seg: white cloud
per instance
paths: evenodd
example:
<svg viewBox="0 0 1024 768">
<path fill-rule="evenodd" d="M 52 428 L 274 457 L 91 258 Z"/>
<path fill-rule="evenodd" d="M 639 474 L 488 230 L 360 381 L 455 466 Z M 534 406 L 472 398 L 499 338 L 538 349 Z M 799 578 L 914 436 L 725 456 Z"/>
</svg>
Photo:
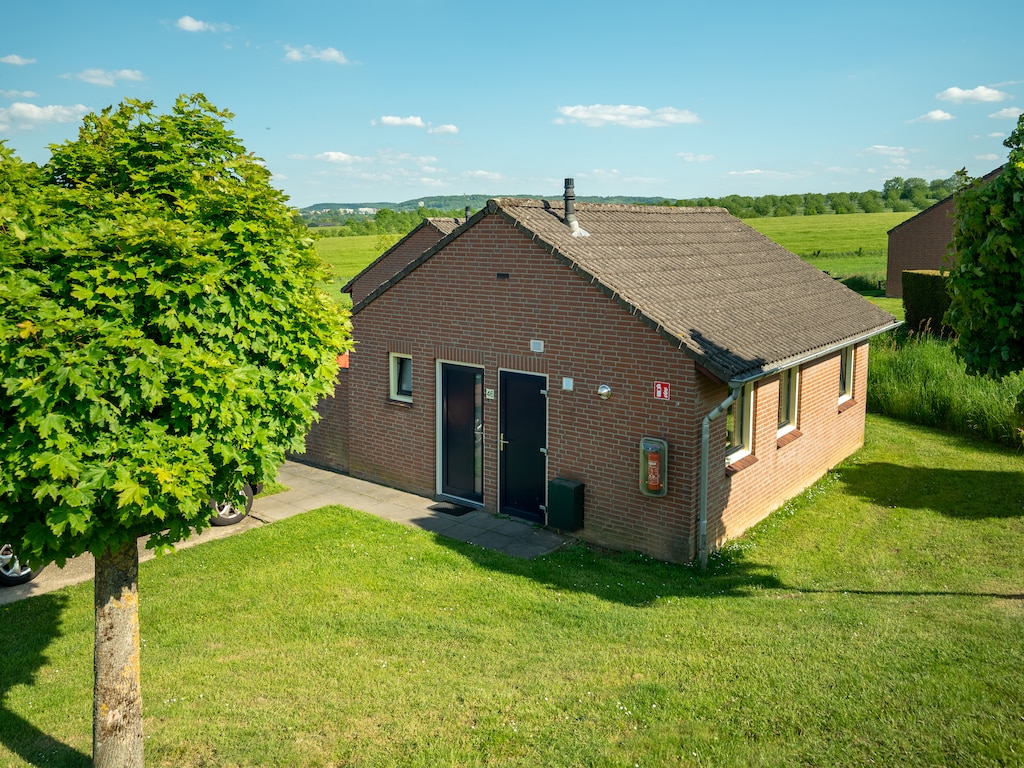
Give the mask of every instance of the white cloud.
<svg viewBox="0 0 1024 768">
<path fill-rule="evenodd" d="M 999 155 L 992 153 L 989 154 L 977 155 L 976 154 L 975 159 L 981 161 L 995 162 L 1000 160 L 1001 158 Z"/>
<path fill-rule="evenodd" d="M 463 175 L 469 178 L 478 179 L 489 181 L 500 181 L 504 179 L 504 175 L 498 172 L 483 170 L 464 171 Z"/>
<path fill-rule="evenodd" d="M 935 96 L 938 99 L 955 103 L 976 102 L 998 102 L 1010 98 L 1009 94 L 984 86 L 978 86 L 972 89 L 966 90 L 955 87 L 948 88 Z"/>
<path fill-rule="evenodd" d="M 232 29 L 231 25 L 224 23 L 205 22 L 186 15 L 178 19 L 176 23 L 176 28 L 189 32 L 226 32 Z"/>
<path fill-rule="evenodd" d="M 932 110 L 923 115 L 908 121 L 909 123 L 926 122 L 942 122 L 955 119 L 953 115 L 945 111 L 936 109 L 937 110 Z"/>
<path fill-rule="evenodd" d="M 12 54 L 0 57 L 0 62 L 13 65 L 22 66 L 35 63 L 37 59 L 31 59 L 22 57 L 16 54 Z"/>
<path fill-rule="evenodd" d="M 990 118 L 999 119 L 1017 119 L 1022 114 L 1022 110 L 1017 107 L 1009 107 L 1004 109 L 1003 109 L 989 115 Z"/>
<path fill-rule="evenodd" d="M 416 116 L 401 117 L 395 116 L 382 116 L 380 119 L 381 124 L 387 126 L 407 126 L 421 128 L 427 127 L 420 117 Z"/>
<path fill-rule="evenodd" d="M 39 95 L 36 92 L 28 91 L 4 90 L 0 89 L 0 96 L 10 99 L 21 98 L 35 98 Z"/>
<path fill-rule="evenodd" d="M 315 159 L 333 163 L 350 165 L 350 164 L 362 162 L 369 162 L 370 158 L 351 155 L 347 153 L 336 151 L 329 151 L 315 155 Z"/>
<path fill-rule="evenodd" d="M 881 145 L 874 145 L 862 151 L 862 154 L 887 157 L 900 157 L 905 155 L 906 151 L 904 147 L 897 147 Z"/>
<path fill-rule="evenodd" d="M 699 154 L 688 152 L 680 152 L 675 155 L 688 163 L 700 163 L 709 162 L 715 159 L 715 155 L 711 154 Z"/>
<path fill-rule="evenodd" d="M 634 128 L 662 127 L 672 125 L 700 123 L 698 116 L 689 110 L 680 110 L 673 107 L 665 107 L 653 110 L 643 106 L 625 105 L 578 105 L 558 108 L 561 117 L 554 119 L 556 124 L 580 123 L 592 127 L 600 127 L 606 125 L 615 125 Z"/>
<path fill-rule="evenodd" d="M 737 176 L 760 177 L 775 179 L 788 179 L 801 178 L 810 174 L 804 173 L 795 173 L 779 171 L 773 171 L 761 169 L 749 169 L 740 171 L 731 171 L 726 174 L 728 176 Z"/>
<path fill-rule="evenodd" d="M 382 163 L 390 165 L 396 165 L 408 162 L 411 162 L 421 167 L 425 167 L 437 163 L 438 158 L 431 156 L 415 156 L 407 152 L 399 152 L 389 149 L 382 150 L 377 154 Z"/>
<path fill-rule="evenodd" d="M 91 84 L 105 86 L 113 86 L 118 80 L 140 81 L 144 79 L 141 71 L 124 69 L 113 71 L 104 70 L 97 68 L 90 68 L 74 75 L 64 75 L 65 78 L 74 78 Z"/>
<path fill-rule="evenodd" d="M 349 62 L 342 52 L 332 47 L 317 49 L 310 45 L 306 45 L 301 48 L 285 45 L 286 52 L 285 60 L 297 62 L 312 59 L 327 62 L 342 64 L 346 64 Z"/>
<path fill-rule="evenodd" d="M 445 124 L 434 127 L 431 127 L 428 132 L 434 134 L 457 134 L 459 131 L 457 127 L 453 124 Z"/>
<path fill-rule="evenodd" d="M 25 103 L 15 103 L 7 108 L 0 108 L 0 127 L 6 128 L 10 126 L 30 129 L 52 123 L 61 123 L 76 122 L 91 110 L 84 105 L 64 106 L 57 105 L 41 106 Z"/>
</svg>

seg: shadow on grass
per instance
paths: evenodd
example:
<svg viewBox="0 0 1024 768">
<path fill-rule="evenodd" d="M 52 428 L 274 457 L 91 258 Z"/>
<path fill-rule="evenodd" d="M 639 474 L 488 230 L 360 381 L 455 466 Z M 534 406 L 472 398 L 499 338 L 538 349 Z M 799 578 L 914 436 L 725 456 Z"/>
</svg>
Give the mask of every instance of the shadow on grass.
<svg viewBox="0 0 1024 768">
<path fill-rule="evenodd" d="M 748 596 L 761 590 L 786 588 L 770 570 L 760 564 L 748 562 L 739 551 L 729 550 L 712 553 L 705 573 L 695 564 L 676 564 L 660 561 L 635 552 L 612 552 L 578 544 L 532 560 L 524 560 L 436 534 L 436 542 L 484 568 L 545 583 L 550 589 L 568 593 L 587 593 L 604 600 L 630 606 L 650 605 L 661 598 L 735 598 Z"/>
<path fill-rule="evenodd" d="M 1001 518 L 1024 517 L 1024 489 L 1021 472 L 974 470 L 936 469 L 879 462 L 846 465 L 841 472 L 841 481 L 849 493 L 878 506 L 924 510 L 928 509 L 952 518 L 975 520 Z"/>
<path fill-rule="evenodd" d="M 61 617 L 67 601 L 66 596 L 50 593 L 0 607 L 0 625 L 3 629 L 3 654 L 0 660 L 0 742 L 29 765 L 50 767 L 83 768 L 92 764 L 91 757 L 39 730 L 36 726 L 8 708 L 7 703 L 12 690 L 16 686 L 33 684 L 36 673 L 48 661 L 45 652 L 51 641 L 59 635 Z"/>
</svg>

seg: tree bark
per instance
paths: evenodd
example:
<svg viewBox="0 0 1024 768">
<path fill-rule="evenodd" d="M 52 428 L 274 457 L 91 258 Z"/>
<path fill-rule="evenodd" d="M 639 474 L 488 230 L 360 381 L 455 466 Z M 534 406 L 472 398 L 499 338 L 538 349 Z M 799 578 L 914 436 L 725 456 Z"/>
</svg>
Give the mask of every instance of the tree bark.
<svg viewBox="0 0 1024 768">
<path fill-rule="evenodd" d="M 134 539 L 115 551 L 108 551 L 96 558 L 94 602 L 95 612 L 93 756 L 94 766 L 101 768 L 141 768 L 143 764 L 143 734 L 140 665 L 140 642 L 138 608 L 138 554 L 137 545 Z"/>
</svg>

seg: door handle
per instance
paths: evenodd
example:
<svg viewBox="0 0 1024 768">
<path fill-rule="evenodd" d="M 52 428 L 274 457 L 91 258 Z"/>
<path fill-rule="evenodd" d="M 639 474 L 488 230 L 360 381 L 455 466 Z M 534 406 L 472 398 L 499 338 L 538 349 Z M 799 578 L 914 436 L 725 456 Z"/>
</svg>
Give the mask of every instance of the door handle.
<svg viewBox="0 0 1024 768">
<path fill-rule="evenodd" d="M 505 446 L 510 442 L 504 439 L 504 433 L 502 432 L 499 437 L 499 450 L 504 452 Z"/>
</svg>

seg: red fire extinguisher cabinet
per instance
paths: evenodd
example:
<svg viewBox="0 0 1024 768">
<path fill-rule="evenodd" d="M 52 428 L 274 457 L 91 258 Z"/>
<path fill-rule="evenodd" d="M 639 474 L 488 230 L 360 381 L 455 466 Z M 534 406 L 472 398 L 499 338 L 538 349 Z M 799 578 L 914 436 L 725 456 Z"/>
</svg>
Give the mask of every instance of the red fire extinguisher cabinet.
<svg viewBox="0 0 1024 768">
<path fill-rule="evenodd" d="M 662 439 L 649 437 L 645 437 L 640 440 L 639 447 L 639 490 L 646 496 L 658 497 L 665 496 L 667 492 L 668 442 Z"/>
</svg>

